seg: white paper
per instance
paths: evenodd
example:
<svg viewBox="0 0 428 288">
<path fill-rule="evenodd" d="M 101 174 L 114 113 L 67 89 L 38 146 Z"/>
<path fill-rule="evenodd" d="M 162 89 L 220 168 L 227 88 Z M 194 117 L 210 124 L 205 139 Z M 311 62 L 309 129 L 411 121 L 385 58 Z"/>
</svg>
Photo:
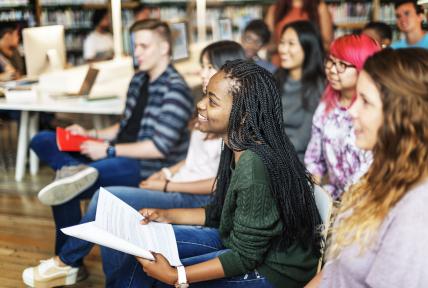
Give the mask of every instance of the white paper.
<svg viewBox="0 0 428 288">
<path fill-rule="evenodd" d="M 172 225 L 163 223 L 151 222 L 145 226 L 139 223 L 144 217 L 138 212 L 121 200 L 103 188 L 100 188 L 95 221 L 61 229 L 62 233 L 78 238 L 117 250 L 130 254 L 148 259 L 153 260 L 152 254 L 148 251 L 159 253 L 166 257 L 172 266 L 178 266 L 182 265 L 180 261 L 174 233 Z"/>
</svg>

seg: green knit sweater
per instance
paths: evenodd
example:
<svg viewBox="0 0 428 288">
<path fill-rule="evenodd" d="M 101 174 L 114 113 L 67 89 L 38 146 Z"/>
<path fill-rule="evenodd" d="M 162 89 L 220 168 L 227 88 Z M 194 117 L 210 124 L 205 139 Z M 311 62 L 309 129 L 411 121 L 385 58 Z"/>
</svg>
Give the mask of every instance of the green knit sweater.
<svg viewBox="0 0 428 288">
<path fill-rule="evenodd" d="M 254 152 L 248 150 L 243 152 L 232 173 L 230 185 L 220 215 L 215 204 L 207 205 L 206 210 L 206 226 L 218 228 L 225 247 L 232 250 L 220 255 L 219 259 L 223 267 L 226 277 L 230 277 L 244 274 L 255 269 L 263 275 L 276 287 L 302 287 L 315 275 L 318 259 L 312 254 L 310 249 L 305 249 L 297 243 L 286 249 L 280 248 L 279 241 L 283 227 L 275 201 L 269 189 L 269 177 L 262 161 Z"/>
</svg>

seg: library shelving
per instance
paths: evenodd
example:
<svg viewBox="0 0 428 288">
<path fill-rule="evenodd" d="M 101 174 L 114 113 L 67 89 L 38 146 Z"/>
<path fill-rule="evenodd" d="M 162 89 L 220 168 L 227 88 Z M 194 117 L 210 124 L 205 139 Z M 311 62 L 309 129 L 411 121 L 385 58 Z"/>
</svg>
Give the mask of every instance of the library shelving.
<svg viewBox="0 0 428 288">
<path fill-rule="evenodd" d="M 36 0 L 0 0 L 0 22 L 5 21 L 14 21 L 26 23 L 25 25 L 31 27 L 36 25 L 37 23 L 35 10 L 36 4 Z"/>
</svg>

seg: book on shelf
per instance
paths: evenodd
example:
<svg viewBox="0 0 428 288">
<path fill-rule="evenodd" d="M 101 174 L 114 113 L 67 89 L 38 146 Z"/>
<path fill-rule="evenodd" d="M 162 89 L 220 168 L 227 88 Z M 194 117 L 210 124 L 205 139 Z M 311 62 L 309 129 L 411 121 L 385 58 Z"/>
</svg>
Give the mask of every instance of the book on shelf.
<svg viewBox="0 0 428 288">
<path fill-rule="evenodd" d="M 152 222 L 145 225 L 139 223 L 144 218 L 140 213 L 108 191 L 101 187 L 98 200 L 95 221 L 77 225 L 61 229 L 64 234 L 91 242 L 129 254 L 150 260 L 154 260 L 152 252 L 159 253 L 163 255 L 173 267 L 182 265 L 179 258 L 175 235 L 171 224 Z"/>
<path fill-rule="evenodd" d="M 90 140 L 95 141 L 102 142 L 102 140 L 90 137 L 79 135 L 73 134 L 69 131 L 63 128 L 57 126 L 56 131 L 56 139 L 57 145 L 60 151 L 75 152 L 80 152 L 80 146 L 81 146 L 83 142 Z"/>
</svg>

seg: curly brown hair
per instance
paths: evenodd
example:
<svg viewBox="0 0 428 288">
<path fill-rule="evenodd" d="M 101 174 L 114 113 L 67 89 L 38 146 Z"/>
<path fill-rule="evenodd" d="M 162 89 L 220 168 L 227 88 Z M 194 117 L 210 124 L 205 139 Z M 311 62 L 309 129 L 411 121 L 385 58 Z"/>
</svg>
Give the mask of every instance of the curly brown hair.
<svg viewBox="0 0 428 288">
<path fill-rule="evenodd" d="M 361 253 L 373 242 L 377 230 L 389 212 L 406 194 L 409 190 L 428 177 L 428 50 L 419 48 L 393 50 L 386 49 L 370 57 L 364 65 L 364 69 L 375 83 L 380 93 L 383 109 L 383 123 L 378 132 L 377 141 L 373 150 L 374 158 L 372 165 L 359 183 L 353 186 L 344 196 L 342 206 L 339 213 L 341 218 L 337 226 L 333 230 L 334 236 L 328 252 L 330 259 L 338 256 L 342 248 L 358 242 Z"/>
</svg>

